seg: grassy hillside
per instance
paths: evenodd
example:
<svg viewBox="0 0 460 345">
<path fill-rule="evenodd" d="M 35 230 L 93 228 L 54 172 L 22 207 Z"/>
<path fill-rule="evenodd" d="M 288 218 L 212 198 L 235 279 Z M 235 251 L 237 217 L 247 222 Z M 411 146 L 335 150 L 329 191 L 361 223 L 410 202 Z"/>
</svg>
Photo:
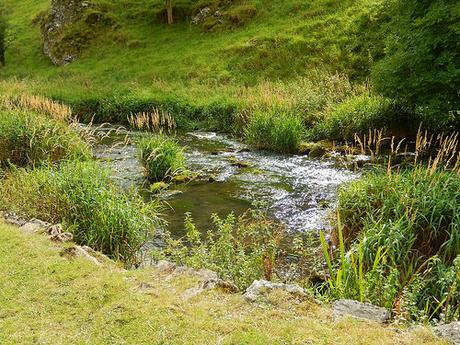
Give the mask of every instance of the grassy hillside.
<svg viewBox="0 0 460 345">
<path fill-rule="evenodd" d="M 346 320 L 333 324 L 330 320 L 330 310 L 325 307 L 319 307 L 305 301 L 295 301 L 282 294 L 270 295 L 269 302 L 259 305 L 246 303 L 240 295 L 211 291 L 189 299 L 182 297 L 186 289 L 197 285 L 196 278 L 185 276 L 167 277 L 152 269 L 127 272 L 110 267 L 99 267 L 84 259 L 70 260 L 59 255 L 61 248 L 40 235 L 27 235 L 12 227 L 0 223 L 0 283 L 2 287 L 0 295 L 0 343 L 5 344 L 166 344 L 342 344 L 441 344 L 428 329 L 420 328 L 410 331 L 399 330 L 370 323 Z M 138 288 L 142 282 L 146 283 L 147 289 Z"/>
<path fill-rule="evenodd" d="M 75 104 L 87 104 L 86 110 L 110 108 L 113 113 L 125 103 L 121 100 L 131 99 L 130 109 L 142 108 L 142 101 L 155 101 L 161 104 L 178 103 L 181 110 L 187 107 L 204 107 L 213 113 L 213 105 L 221 112 L 231 111 L 276 99 L 285 107 L 291 106 L 293 97 L 298 104 L 298 90 L 305 88 L 304 76 L 309 80 L 320 71 L 321 79 L 330 74 L 343 73 L 360 82 L 367 76 L 370 63 L 380 49 L 381 41 L 371 37 L 379 22 L 383 20 L 380 9 L 385 2 L 381 0 L 338 1 L 258 0 L 237 1 L 231 6 L 224 1 L 202 1 L 182 0 L 174 3 L 189 15 L 185 20 L 178 9 L 175 23 L 171 28 L 158 18 L 163 1 L 157 0 L 92 1 L 109 17 L 113 24 L 95 34 L 76 62 L 64 67 L 54 67 L 42 53 L 39 17 L 49 6 L 49 0 L 6 0 L 9 35 L 6 68 L 0 70 L 0 77 L 27 79 L 27 89 Z M 209 28 L 209 23 L 194 25 L 190 23 L 190 15 L 196 12 L 207 3 L 232 13 L 232 24 Z M 248 6 L 252 12 L 248 19 L 245 10 Z M 102 106 L 101 99 L 108 99 Z"/>
</svg>

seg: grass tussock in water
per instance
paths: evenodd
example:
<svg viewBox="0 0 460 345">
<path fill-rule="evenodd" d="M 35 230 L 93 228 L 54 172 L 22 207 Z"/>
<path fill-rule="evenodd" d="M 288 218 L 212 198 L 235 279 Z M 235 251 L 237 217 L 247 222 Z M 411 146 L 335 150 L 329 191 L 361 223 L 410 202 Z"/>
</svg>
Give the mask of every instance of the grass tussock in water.
<svg viewBox="0 0 460 345">
<path fill-rule="evenodd" d="M 259 149 L 264 149 L 282 153 L 293 153 L 297 152 L 300 144 L 302 134 L 304 129 L 301 118 L 289 113 L 274 111 L 264 111 L 260 110 L 253 113 L 250 117 L 247 125 L 245 129 L 245 138 L 248 143 Z"/>
<path fill-rule="evenodd" d="M 10 171 L 0 185 L 0 205 L 2 209 L 6 209 L 31 218 L 35 217 L 54 223 L 61 222 L 70 231 L 74 234 L 74 238 L 77 243 L 89 246 L 129 265 L 137 264 L 138 250 L 143 246 L 160 222 L 158 214 L 159 206 L 155 202 L 145 203 L 138 194 L 126 195 L 111 185 L 109 178 L 109 172 L 101 165 L 91 162 L 82 162 L 74 161 L 61 164 L 60 168 L 46 167 L 32 170 L 22 169 Z"/>
<path fill-rule="evenodd" d="M 179 172 L 185 170 L 185 160 L 182 148 L 176 140 L 160 134 L 160 135 L 143 136 L 137 143 L 140 160 L 144 167 L 147 179 L 153 182 L 169 179 Z"/>
<path fill-rule="evenodd" d="M 338 209 L 339 221 L 337 239 L 339 250 L 335 268 L 334 260 L 329 258 L 325 241 L 323 242 L 331 276 L 330 285 L 334 298 L 346 297 L 369 301 L 386 307 L 394 311 L 395 316 L 406 320 L 415 319 L 429 320 L 438 317 L 445 321 L 456 320 L 460 315 L 460 168 L 457 136 L 438 137 L 435 155 L 427 162 L 417 162 L 417 158 L 430 145 L 426 135 L 419 134 L 414 166 L 404 168 L 388 166 L 387 171 L 375 171 L 364 175 L 361 179 L 350 184 L 340 191 Z"/>
<path fill-rule="evenodd" d="M 10 163 L 17 166 L 34 166 L 66 159 L 87 159 L 91 157 L 91 151 L 90 146 L 80 135 L 74 128 L 70 127 L 67 123 L 53 119 L 43 115 L 26 110 L 15 109 L 13 110 L 4 110 L 0 109 L 0 165 L 6 166 Z"/>
</svg>

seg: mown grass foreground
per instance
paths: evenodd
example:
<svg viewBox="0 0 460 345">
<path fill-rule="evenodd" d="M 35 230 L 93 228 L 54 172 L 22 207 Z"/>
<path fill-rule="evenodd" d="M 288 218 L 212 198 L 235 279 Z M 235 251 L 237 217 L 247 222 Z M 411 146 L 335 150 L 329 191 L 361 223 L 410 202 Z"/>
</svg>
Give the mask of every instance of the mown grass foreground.
<svg viewBox="0 0 460 345">
<path fill-rule="evenodd" d="M 388 327 L 352 320 L 344 320 L 334 324 L 330 319 L 330 310 L 307 302 L 295 301 L 284 295 L 271 295 L 265 304 L 249 304 L 238 294 L 226 294 L 214 290 L 189 299 L 182 297 L 185 290 L 196 285 L 195 279 L 188 276 L 166 277 L 153 269 L 122 271 L 112 267 L 99 267 L 84 259 L 69 260 L 59 255 L 62 248 L 39 235 L 29 235 L 0 222 L 0 343 L 5 344 L 215 344 L 416 344 L 441 344 L 428 329 L 420 328 L 410 331 L 395 331 L 394 326 Z M 150 287 L 144 291 L 139 288 L 141 282 L 149 283 Z"/>
</svg>

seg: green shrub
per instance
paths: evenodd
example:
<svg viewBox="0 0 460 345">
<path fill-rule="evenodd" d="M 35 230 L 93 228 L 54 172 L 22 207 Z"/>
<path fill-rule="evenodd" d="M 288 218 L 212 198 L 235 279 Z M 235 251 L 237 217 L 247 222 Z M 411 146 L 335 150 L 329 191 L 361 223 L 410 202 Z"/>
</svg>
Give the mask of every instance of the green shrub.
<svg viewBox="0 0 460 345">
<path fill-rule="evenodd" d="M 385 98 L 370 94 L 366 92 L 360 95 L 354 96 L 335 106 L 333 106 L 322 122 L 318 124 L 317 130 L 319 134 L 319 137 L 331 139 L 353 139 L 355 133 L 366 133 L 369 129 L 378 128 L 387 128 L 391 127 L 395 124 L 396 118 L 393 105 L 391 101 Z"/>
<path fill-rule="evenodd" d="M 154 203 L 146 204 L 138 194 L 125 195 L 110 184 L 109 172 L 98 164 L 91 162 L 74 162 L 62 163 L 60 169 L 45 167 L 33 170 L 21 169 L 9 172 L 0 187 L 0 205 L 2 209 L 12 211 L 27 217 L 35 217 L 54 223 L 61 222 L 74 236 L 74 240 L 81 245 L 87 245 L 108 255 L 112 258 L 123 261 L 128 265 L 136 265 L 138 251 L 145 243 L 160 221 L 158 217 L 158 205 Z"/>
<path fill-rule="evenodd" d="M 154 182 L 169 179 L 185 168 L 185 160 L 183 150 L 176 140 L 167 137 L 163 135 L 151 135 L 149 136 L 145 136 L 139 140 L 137 144 L 140 159 L 145 169 L 147 178 Z"/>
<path fill-rule="evenodd" d="M 11 163 L 17 166 L 36 166 L 45 163 L 54 162 L 65 159 L 86 159 L 91 157 L 91 151 L 89 146 L 74 129 L 70 128 L 68 124 L 58 121 L 33 113 L 20 110 L 8 111 L 4 111 L 0 110 L 0 166 L 4 167 Z"/>
<path fill-rule="evenodd" d="M 272 111 L 263 111 L 257 110 L 250 117 L 244 132 L 246 141 L 251 145 L 259 149 L 263 149 L 285 153 L 294 153 L 298 151 L 303 131 L 303 125 L 300 117 L 287 113 Z"/>
<path fill-rule="evenodd" d="M 359 294 L 366 300 L 394 309 L 397 315 L 406 318 L 431 318 L 443 314 L 447 321 L 458 317 L 460 313 L 460 179 L 456 173 L 442 169 L 433 170 L 420 166 L 414 168 L 386 173 L 371 173 L 340 190 L 338 212 L 343 225 L 338 236 L 342 246 L 343 240 L 352 253 L 356 253 L 355 263 L 343 271 L 343 279 L 352 274 L 356 267 L 361 267 L 362 279 L 366 286 L 360 294 L 358 284 L 342 291 L 338 296 L 355 298 Z"/>
<path fill-rule="evenodd" d="M 224 280 L 235 283 L 239 290 L 244 290 L 257 279 L 289 281 L 294 279 L 299 283 L 309 284 L 311 278 L 317 278 L 322 266 L 321 258 L 318 251 L 318 242 L 315 236 L 308 234 L 298 234 L 294 236 L 286 231 L 283 225 L 268 217 L 265 211 L 261 209 L 249 210 L 238 217 L 231 214 L 224 218 L 212 214 L 213 227 L 205 230 L 196 228 L 191 215 L 187 214 L 185 220 L 185 236 L 178 239 L 172 238 L 170 234 L 165 233 L 166 245 L 162 250 L 153 251 L 152 255 L 155 260 L 167 259 L 182 265 L 199 269 L 206 268 L 214 271 Z"/>
<path fill-rule="evenodd" d="M 232 213 L 223 220 L 216 215 L 212 216 L 215 229 L 209 230 L 204 237 L 195 226 L 190 213 L 186 217 L 185 222 L 186 236 L 182 239 L 168 239 L 166 248 L 158 255 L 165 256 L 176 263 L 199 269 L 204 268 L 211 269 L 218 273 L 221 278 L 233 282 L 241 289 L 248 287 L 254 280 L 263 278 L 271 280 L 273 276 L 278 257 L 282 250 L 281 244 L 284 234 L 282 228 L 268 218 L 260 211 L 251 211 L 237 219 Z"/>
</svg>

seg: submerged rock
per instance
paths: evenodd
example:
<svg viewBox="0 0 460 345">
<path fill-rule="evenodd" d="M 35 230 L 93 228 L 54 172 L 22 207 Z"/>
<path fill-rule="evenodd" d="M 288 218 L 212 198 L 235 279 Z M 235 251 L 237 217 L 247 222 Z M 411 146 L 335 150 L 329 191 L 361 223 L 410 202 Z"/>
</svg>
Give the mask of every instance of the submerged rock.
<svg viewBox="0 0 460 345">
<path fill-rule="evenodd" d="M 251 165 L 250 163 L 236 158 L 237 157 L 232 156 L 230 157 L 228 157 L 228 161 L 229 161 L 231 165 L 240 168 L 247 168 L 251 167 Z"/>
<path fill-rule="evenodd" d="M 390 315 L 387 309 L 380 307 L 378 307 L 368 303 L 364 303 L 352 300 L 344 299 L 336 301 L 333 305 L 333 319 L 336 321 L 344 317 L 349 316 L 359 319 L 384 323 L 388 321 L 390 317 Z"/>
<path fill-rule="evenodd" d="M 255 302 L 258 298 L 267 294 L 275 290 L 282 290 L 296 296 L 305 298 L 309 296 L 304 289 L 299 286 L 294 284 L 274 283 L 269 281 L 263 280 L 255 280 L 246 290 L 243 296 L 247 301 L 251 302 Z"/>
<path fill-rule="evenodd" d="M 447 324 L 438 326 L 434 328 L 436 334 L 441 337 L 445 339 L 451 344 L 456 345 L 460 345 L 460 321 L 459 321 Z"/>
</svg>

